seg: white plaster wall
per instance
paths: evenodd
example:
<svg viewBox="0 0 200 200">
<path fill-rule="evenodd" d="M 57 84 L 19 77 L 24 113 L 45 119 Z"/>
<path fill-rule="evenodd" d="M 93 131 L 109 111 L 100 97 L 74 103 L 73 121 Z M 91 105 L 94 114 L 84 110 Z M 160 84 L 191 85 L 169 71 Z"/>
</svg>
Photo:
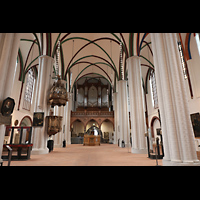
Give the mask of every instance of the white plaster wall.
<svg viewBox="0 0 200 200">
<path fill-rule="evenodd" d="M 26 84 L 27 76 L 26 76 L 21 97 L 21 101 L 20 106 L 18 111 L 19 98 L 20 96 L 21 86 L 22 82 L 20 80 L 19 82 L 20 64 L 19 59 L 18 61 L 16 71 L 14 79 L 14 85 L 12 91 L 12 99 L 13 97 L 15 101 L 15 105 L 14 110 L 12 116 L 12 126 L 14 126 L 14 121 L 17 120 L 20 122 L 24 116 L 28 116 L 32 118 L 30 119 L 33 119 L 34 106 L 35 102 L 35 96 L 37 79 L 35 79 L 35 83 L 34 85 L 33 92 L 32 103 L 30 111 L 23 109 L 23 103 L 24 95 Z M 25 64 L 25 57 L 29 48 L 29 44 L 27 48 L 27 43 L 25 42 L 20 41 L 20 48 L 23 55 L 23 61 Z M 30 54 L 28 65 L 30 61 L 30 58 L 34 58 L 33 59 L 37 56 L 37 49 L 35 46 L 33 49 L 33 54 Z M 38 61 L 35 61 L 34 64 L 38 63 Z"/>
</svg>

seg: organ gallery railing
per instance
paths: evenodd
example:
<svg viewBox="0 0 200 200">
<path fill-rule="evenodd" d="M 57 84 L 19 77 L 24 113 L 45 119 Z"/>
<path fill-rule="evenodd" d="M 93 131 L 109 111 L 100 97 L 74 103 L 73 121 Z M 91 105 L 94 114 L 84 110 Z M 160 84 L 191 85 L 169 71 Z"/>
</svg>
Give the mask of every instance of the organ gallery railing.
<svg viewBox="0 0 200 200">
<path fill-rule="evenodd" d="M 110 117 L 114 117 L 114 111 L 77 111 L 75 112 L 71 111 L 71 117 L 72 117 L 89 116 L 87 117 L 91 116 L 95 116 Z"/>
</svg>

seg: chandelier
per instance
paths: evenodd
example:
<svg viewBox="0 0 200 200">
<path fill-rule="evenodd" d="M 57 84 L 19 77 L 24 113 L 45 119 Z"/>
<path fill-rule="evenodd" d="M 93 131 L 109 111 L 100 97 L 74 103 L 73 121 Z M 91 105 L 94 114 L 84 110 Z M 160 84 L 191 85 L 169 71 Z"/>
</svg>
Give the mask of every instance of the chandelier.
<svg viewBox="0 0 200 200">
<path fill-rule="evenodd" d="M 63 80 L 61 80 L 59 73 L 59 68 L 58 64 L 59 56 L 60 46 L 60 42 L 59 40 L 58 45 L 56 60 L 56 77 L 54 77 L 58 80 L 54 82 L 53 85 L 50 90 L 49 97 L 49 103 L 51 106 L 52 107 L 56 106 L 56 105 L 60 107 L 61 106 L 65 106 L 67 101 L 68 101 L 67 91 L 65 85 L 65 81 Z"/>
<path fill-rule="evenodd" d="M 62 81 L 59 75 L 57 75 L 58 78 L 56 82 L 54 82 L 52 88 L 50 90 L 49 98 L 49 102 L 51 106 L 52 107 L 56 106 L 56 105 L 60 107 L 61 106 L 65 106 L 67 101 L 68 101 L 67 95 L 67 91 L 64 85 L 63 80 Z"/>
</svg>

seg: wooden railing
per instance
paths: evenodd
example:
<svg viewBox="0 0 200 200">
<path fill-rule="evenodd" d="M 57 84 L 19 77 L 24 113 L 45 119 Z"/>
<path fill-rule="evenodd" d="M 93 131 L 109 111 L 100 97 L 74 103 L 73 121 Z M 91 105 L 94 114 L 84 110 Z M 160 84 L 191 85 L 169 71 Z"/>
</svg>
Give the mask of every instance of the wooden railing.
<svg viewBox="0 0 200 200">
<path fill-rule="evenodd" d="M 17 127 L 7 126 L 6 129 L 6 135 L 8 140 L 5 140 L 5 144 L 3 146 L 3 153 L 7 152 L 7 146 L 11 147 L 13 152 L 17 152 L 17 155 L 12 155 L 12 159 L 11 157 L 12 160 L 18 159 L 16 160 L 26 159 L 30 159 L 30 155 L 32 148 L 33 144 L 31 143 L 32 127 Z M 9 154 L 7 155 L 2 155 L 3 160 L 4 159 L 8 159 L 9 158 Z M 15 129 L 16 131 L 16 132 L 14 131 Z M 24 154 L 26 155 L 21 155 Z"/>
<path fill-rule="evenodd" d="M 75 117 L 86 116 L 95 116 L 110 117 L 114 117 L 114 111 L 77 111 L 75 112 L 71 111 L 71 117 Z"/>
</svg>

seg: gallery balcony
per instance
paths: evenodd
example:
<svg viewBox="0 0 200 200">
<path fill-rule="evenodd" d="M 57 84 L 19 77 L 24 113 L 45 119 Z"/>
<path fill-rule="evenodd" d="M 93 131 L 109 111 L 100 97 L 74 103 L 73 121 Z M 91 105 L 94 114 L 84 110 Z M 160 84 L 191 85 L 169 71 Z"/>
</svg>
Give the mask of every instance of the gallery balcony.
<svg viewBox="0 0 200 200">
<path fill-rule="evenodd" d="M 114 111 L 88 111 L 84 110 L 86 111 L 74 111 L 76 112 L 71 111 L 71 117 L 85 117 L 85 116 L 89 117 L 93 116 L 93 117 L 97 116 L 98 117 L 113 117 L 114 119 Z"/>
</svg>

